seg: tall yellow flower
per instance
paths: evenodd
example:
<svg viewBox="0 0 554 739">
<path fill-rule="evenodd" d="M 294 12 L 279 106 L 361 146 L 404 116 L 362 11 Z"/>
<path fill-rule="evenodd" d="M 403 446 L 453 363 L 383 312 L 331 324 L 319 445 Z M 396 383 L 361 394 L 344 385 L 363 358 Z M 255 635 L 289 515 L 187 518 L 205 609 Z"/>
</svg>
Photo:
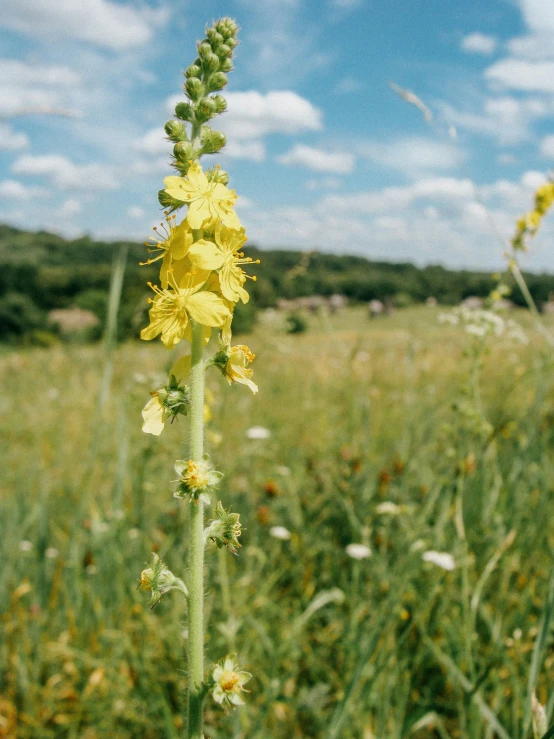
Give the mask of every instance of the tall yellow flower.
<svg viewBox="0 0 554 739">
<path fill-rule="evenodd" d="M 198 270 L 187 273 L 177 285 L 170 270 L 169 275 L 170 289 L 161 289 L 149 283 L 156 294 L 156 298 L 150 300 L 152 307 L 149 312 L 150 318 L 150 324 L 141 331 L 141 338 L 145 340 L 151 340 L 161 333 L 161 340 L 167 348 L 172 348 L 185 337 L 190 318 L 205 326 L 212 327 L 222 327 L 228 319 L 230 312 L 223 299 L 214 293 L 202 289 L 209 276 L 209 272 Z"/>
<path fill-rule="evenodd" d="M 245 257 L 243 252 L 238 251 L 247 240 L 243 227 L 237 230 L 220 225 L 216 226 L 214 237 L 215 243 L 203 239 L 196 242 L 189 248 L 188 256 L 192 264 L 201 269 L 218 271 L 220 287 L 223 296 L 230 301 L 235 303 L 241 300 L 246 304 L 250 296 L 243 286 L 247 278 L 255 280 L 255 276 L 247 275 L 242 269 L 240 265 L 247 264 L 258 264 L 259 260 L 254 261 L 249 257 Z"/>
<path fill-rule="evenodd" d="M 192 229 L 209 228 L 221 221 L 232 228 L 239 229 L 241 225 L 238 217 L 233 209 L 237 196 L 234 190 L 230 190 L 224 185 L 215 181 L 210 182 L 204 173 L 199 162 L 195 161 L 191 164 L 186 177 L 171 176 L 164 179 L 165 192 L 172 197 L 189 205 L 186 220 Z"/>
<path fill-rule="evenodd" d="M 186 220 L 177 226 L 175 224 L 176 216 L 166 216 L 165 223 L 161 223 L 159 227 L 154 227 L 155 236 L 151 236 L 145 244 L 151 253 L 159 252 L 156 256 L 148 258 L 147 262 L 141 262 L 140 265 L 149 265 L 161 259 L 163 260 L 160 272 L 161 283 L 164 288 L 168 286 L 168 272 L 173 262 L 184 259 L 193 240 L 192 232 Z"/>
</svg>

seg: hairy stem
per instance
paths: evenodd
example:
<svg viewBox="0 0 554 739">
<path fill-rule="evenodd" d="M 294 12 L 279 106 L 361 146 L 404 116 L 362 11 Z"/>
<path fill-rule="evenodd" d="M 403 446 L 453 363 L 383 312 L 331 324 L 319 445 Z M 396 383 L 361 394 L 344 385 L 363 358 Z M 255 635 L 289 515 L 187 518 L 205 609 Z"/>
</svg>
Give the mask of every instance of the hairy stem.
<svg viewBox="0 0 554 739">
<path fill-rule="evenodd" d="M 204 677 L 203 654 L 204 631 L 203 620 L 203 599 L 204 595 L 203 578 L 204 557 L 203 510 L 203 501 L 191 499 L 190 506 L 189 558 L 188 641 L 188 739 L 202 739 L 202 707 L 204 695 L 203 684 Z M 192 331 L 191 370 L 190 377 L 191 399 L 190 424 L 190 458 L 195 462 L 201 461 L 203 454 L 204 365 L 202 356 L 203 344 L 203 326 L 193 321 Z"/>
</svg>

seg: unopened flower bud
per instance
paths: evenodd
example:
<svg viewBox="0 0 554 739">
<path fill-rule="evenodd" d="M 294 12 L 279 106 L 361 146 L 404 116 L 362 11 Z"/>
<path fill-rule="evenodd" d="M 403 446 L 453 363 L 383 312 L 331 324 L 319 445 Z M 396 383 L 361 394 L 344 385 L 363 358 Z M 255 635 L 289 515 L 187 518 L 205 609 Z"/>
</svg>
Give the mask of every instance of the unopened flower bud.
<svg viewBox="0 0 554 739">
<path fill-rule="evenodd" d="M 206 30 L 206 35 L 213 49 L 223 43 L 223 36 L 213 27 L 211 27 Z"/>
<path fill-rule="evenodd" d="M 176 159 L 180 162 L 189 162 L 195 158 L 193 154 L 194 151 L 192 146 L 189 142 L 181 141 L 175 145 L 173 149 L 173 153 Z"/>
<path fill-rule="evenodd" d="M 216 72 L 219 69 L 220 61 L 219 57 L 215 53 L 211 53 L 205 57 L 203 61 L 204 68 L 210 73 Z"/>
<path fill-rule="evenodd" d="M 216 105 L 213 99 L 207 97 L 201 99 L 196 106 L 196 120 L 202 122 L 206 121 L 213 117 L 216 113 Z"/>
<path fill-rule="evenodd" d="M 226 58 L 221 61 L 219 67 L 220 71 L 223 72 L 227 73 L 233 70 L 233 63 L 231 58 Z"/>
<path fill-rule="evenodd" d="M 215 110 L 217 114 L 224 113 L 227 108 L 227 102 L 224 97 L 220 95 L 215 95 L 212 99 L 215 105 Z"/>
<path fill-rule="evenodd" d="M 185 71 L 185 76 L 188 78 L 196 77 L 200 77 L 201 75 L 201 67 L 196 65 L 197 64 L 191 64 Z"/>
<path fill-rule="evenodd" d="M 150 433 L 154 435 L 160 435 L 164 427 L 165 423 L 169 420 L 173 421 L 178 415 L 187 415 L 190 405 L 190 395 L 189 388 L 179 384 L 175 376 L 171 375 L 169 384 L 158 388 L 151 392 L 151 398 L 144 408 L 142 414 L 144 421 L 142 429 L 146 433 Z"/>
<path fill-rule="evenodd" d="M 215 52 L 220 59 L 224 59 L 229 56 L 232 52 L 232 50 L 230 46 L 226 44 L 222 44 L 216 48 Z"/>
<path fill-rule="evenodd" d="M 233 49 L 238 45 L 238 41 L 234 36 L 230 36 L 232 37 L 227 38 L 225 43 L 228 46 L 232 49 Z"/>
<path fill-rule="evenodd" d="M 171 120 L 166 123 L 164 128 L 167 135 L 170 140 L 175 142 L 179 142 L 188 141 L 188 137 L 187 132 L 185 126 L 181 123 L 175 120 Z"/>
<path fill-rule="evenodd" d="M 194 118 L 194 112 L 193 108 L 189 103 L 183 102 L 178 102 L 175 107 L 175 116 L 180 119 L 186 121 L 191 122 Z"/>
<path fill-rule="evenodd" d="M 209 91 L 216 91 L 222 89 L 227 83 L 227 75 L 222 72 L 215 72 L 210 78 L 208 83 Z"/>
<path fill-rule="evenodd" d="M 207 126 L 203 126 L 201 130 L 201 134 L 202 152 L 206 154 L 211 154 L 219 151 L 226 145 L 226 136 L 221 132 L 212 130 Z"/>
<path fill-rule="evenodd" d="M 215 25 L 216 30 L 225 38 L 232 37 L 236 35 L 239 29 L 237 23 L 231 18 L 226 17 L 217 21 Z"/>
<path fill-rule="evenodd" d="M 212 48 L 210 44 L 208 42 L 204 41 L 198 45 L 198 50 L 200 58 L 204 60 L 205 59 L 212 53 Z"/>
<path fill-rule="evenodd" d="M 203 85 L 200 79 L 192 77 L 186 80 L 185 89 L 187 93 L 191 100 L 196 101 L 200 98 L 203 92 Z"/>
<path fill-rule="evenodd" d="M 185 205 L 185 201 L 180 201 L 175 198 L 171 196 L 164 190 L 160 190 L 158 193 L 158 200 L 161 206 L 165 209 L 169 209 L 170 212 L 176 210 Z"/>
</svg>

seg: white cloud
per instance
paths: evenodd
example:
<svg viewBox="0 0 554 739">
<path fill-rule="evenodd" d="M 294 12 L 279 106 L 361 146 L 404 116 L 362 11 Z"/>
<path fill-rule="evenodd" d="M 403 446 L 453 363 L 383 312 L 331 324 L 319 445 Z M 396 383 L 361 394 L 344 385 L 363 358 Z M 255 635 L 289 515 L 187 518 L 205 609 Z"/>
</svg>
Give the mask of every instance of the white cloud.
<svg viewBox="0 0 554 739">
<path fill-rule="evenodd" d="M 13 164 L 11 169 L 14 173 L 37 176 L 46 176 L 56 187 L 63 189 L 102 190 L 116 189 L 118 185 L 116 178 L 109 167 L 97 164 L 76 165 L 65 157 L 58 155 L 23 155 Z"/>
<path fill-rule="evenodd" d="M 461 49 L 469 53 L 474 53 L 488 55 L 493 53 L 497 45 L 497 41 L 495 37 L 477 32 L 464 36 L 461 42 Z"/>
<path fill-rule="evenodd" d="M 39 197 L 46 194 L 46 191 L 37 187 L 30 187 L 16 180 L 4 180 L 0 182 L 0 197 L 2 198 L 18 200 L 28 200 L 31 198 Z"/>
<path fill-rule="evenodd" d="M 83 208 L 81 203 L 75 199 L 71 198 L 64 201 L 60 207 L 55 211 L 55 215 L 59 218 L 67 220 L 72 218 L 77 215 L 81 212 Z"/>
<path fill-rule="evenodd" d="M 538 97 L 518 98 L 510 96 L 491 97 L 484 100 L 482 104 L 482 111 L 478 112 L 458 110 L 447 104 L 442 104 L 442 114 L 447 123 L 453 124 L 458 128 L 494 138 L 502 144 L 513 144 L 529 138 L 531 134 L 531 125 L 538 119 L 548 117 L 554 113 L 554 100 L 543 99 Z"/>
<path fill-rule="evenodd" d="M 131 6 L 104 0 L 55 0 L 3 0 L 0 26 L 28 34 L 41 36 L 57 40 L 62 36 L 86 41 L 109 49 L 120 50 L 143 45 L 152 38 L 152 26 L 162 24 L 168 15 L 163 11 L 156 11 L 143 7 L 139 9 Z"/>
<path fill-rule="evenodd" d="M 8 125 L 0 123 L 0 150 L 9 151 L 19 150 L 28 146 L 29 141 L 26 134 L 14 131 L 12 127 Z"/>
<path fill-rule="evenodd" d="M 412 136 L 387 142 L 379 141 L 372 141 L 361 144 L 358 148 L 359 154 L 371 161 L 402 172 L 413 175 L 423 174 L 427 172 L 448 170 L 457 166 L 466 158 L 464 153 L 455 143 L 445 142 L 430 138 Z"/>
<path fill-rule="evenodd" d="M 223 154 L 233 158 L 246 159 L 257 162 L 261 162 L 265 160 L 266 154 L 264 143 L 258 140 L 244 141 L 229 140 L 222 153 Z"/>
<path fill-rule="evenodd" d="M 355 163 L 355 157 L 351 153 L 341 152 L 331 152 L 299 144 L 294 146 L 290 151 L 281 156 L 277 157 L 278 162 L 285 165 L 300 165 L 316 171 L 329 172 L 340 174 L 345 174 L 349 173 L 353 170 Z"/>
<path fill-rule="evenodd" d="M 9 117 L 18 115 L 30 110 L 51 110 L 69 102 L 75 89 L 81 82 L 79 75 L 66 66 L 30 64 L 22 61 L 11 59 L 0 59 L 0 107 L 3 116 Z"/>
<path fill-rule="evenodd" d="M 544 138 L 541 143 L 541 154 L 546 157 L 554 158 L 554 135 L 549 135 Z"/>
<path fill-rule="evenodd" d="M 155 127 L 134 142 L 133 143 L 133 149 L 149 155 L 166 154 L 170 153 L 170 145 L 161 126 Z"/>
<path fill-rule="evenodd" d="M 507 58 L 494 64 L 485 71 L 485 76 L 490 82 L 502 87 L 521 91 L 554 93 L 554 61 L 531 61 L 524 59 Z"/>
<path fill-rule="evenodd" d="M 256 91 L 230 92 L 225 94 L 228 104 L 227 112 L 221 117 L 221 127 L 231 139 L 256 139 L 272 133 L 296 134 L 305 131 L 317 131 L 323 128 L 323 113 L 306 99 L 292 91 L 283 90 L 281 91 L 271 91 L 265 94 Z"/>
</svg>

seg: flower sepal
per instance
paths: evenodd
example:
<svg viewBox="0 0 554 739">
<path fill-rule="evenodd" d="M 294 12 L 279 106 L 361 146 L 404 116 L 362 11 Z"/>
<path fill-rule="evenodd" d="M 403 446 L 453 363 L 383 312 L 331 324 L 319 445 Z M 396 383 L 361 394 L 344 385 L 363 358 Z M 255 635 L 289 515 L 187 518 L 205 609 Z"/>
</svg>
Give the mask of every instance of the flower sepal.
<svg viewBox="0 0 554 739">
<path fill-rule="evenodd" d="M 238 539 L 242 532 L 242 526 L 239 519 L 240 514 L 225 510 L 220 500 L 214 512 L 214 518 L 205 530 L 205 540 L 212 540 L 220 550 L 225 546 L 232 554 L 236 554 L 241 545 Z"/>
<path fill-rule="evenodd" d="M 181 579 L 176 577 L 166 566 L 157 554 L 153 552 L 153 566 L 142 571 L 137 588 L 145 592 L 151 592 L 151 596 L 149 604 L 152 609 L 159 603 L 164 594 L 172 590 L 178 590 L 188 597 L 188 591 L 186 585 Z"/>
</svg>

